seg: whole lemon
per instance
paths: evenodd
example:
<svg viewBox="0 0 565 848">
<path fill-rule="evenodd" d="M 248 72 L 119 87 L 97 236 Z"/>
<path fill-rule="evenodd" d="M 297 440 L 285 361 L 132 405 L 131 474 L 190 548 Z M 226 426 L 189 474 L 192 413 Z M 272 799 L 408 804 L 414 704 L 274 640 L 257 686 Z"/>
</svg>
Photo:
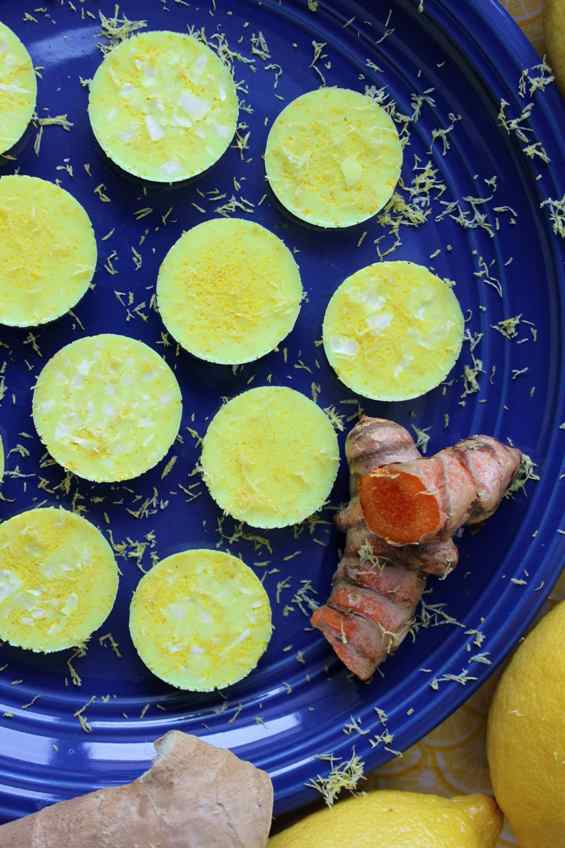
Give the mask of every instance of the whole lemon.
<svg viewBox="0 0 565 848">
<path fill-rule="evenodd" d="M 544 15 L 544 32 L 549 61 L 562 92 L 565 97 L 565 0 L 546 0 Z"/>
<path fill-rule="evenodd" d="M 502 817 L 494 801 L 483 795 L 471 795 L 447 799 L 432 795 L 382 790 L 353 798 L 315 813 L 275 836 L 269 842 L 269 848 L 342 848 L 374 848 L 378 845 L 384 848 L 494 848 L 501 829 Z"/>
<path fill-rule="evenodd" d="M 516 653 L 501 678 L 489 714 L 487 749 L 492 781 L 497 801 L 508 818 L 522 848 L 554 848 L 565 845 L 565 711 L 564 706 L 565 684 L 565 601 L 555 607 L 528 636 Z"/>
</svg>

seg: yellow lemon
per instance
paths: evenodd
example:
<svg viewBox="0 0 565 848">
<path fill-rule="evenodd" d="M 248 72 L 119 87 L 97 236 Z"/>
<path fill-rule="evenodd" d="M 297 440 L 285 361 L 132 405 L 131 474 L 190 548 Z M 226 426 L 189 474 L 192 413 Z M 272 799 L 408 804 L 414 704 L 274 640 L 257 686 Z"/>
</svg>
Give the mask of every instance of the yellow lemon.
<svg viewBox="0 0 565 848">
<path fill-rule="evenodd" d="M 358 848 L 374 848 L 378 845 L 388 848 L 494 848 L 501 829 L 502 817 L 494 801 L 483 795 L 472 795 L 446 799 L 437 796 L 395 791 L 376 791 L 338 804 L 315 813 L 272 838 L 269 843 L 270 848 L 342 848 L 349 845 Z"/>
<path fill-rule="evenodd" d="M 544 15 L 544 30 L 547 50 L 549 61 L 562 92 L 565 96 L 565 0 L 546 0 Z"/>
<path fill-rule="evenodd" d="M 563 708 L 563 692 L 565 688 L 565 657 L 562 646 L 565 639 L 565 603 L 560 603 L 532 631 L 518 650 L 501 678 L 489 715 L 487 750 L 493 786 L 497 800 L 513 827 L 521 848 L 554 848 L 565 844 L 565 712 Z"/>
</svg>

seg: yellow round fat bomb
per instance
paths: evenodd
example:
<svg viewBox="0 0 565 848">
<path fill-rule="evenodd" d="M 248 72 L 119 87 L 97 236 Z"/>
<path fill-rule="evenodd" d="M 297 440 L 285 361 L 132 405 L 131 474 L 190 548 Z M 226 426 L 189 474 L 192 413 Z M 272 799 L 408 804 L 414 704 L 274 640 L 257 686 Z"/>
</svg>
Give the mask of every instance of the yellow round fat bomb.
<svg viewBox="0 0 565 848">
<path fill-rule="evenodd" d="M 339 467 L 339 449 L 336 434 L 327 416 L 315 403 L 297 391 L 284 387 L 263 387 L 250 390 L 236 397 L 224 405 L 211 422 L 204 438 L 201 462 L 205 481 L 212 497 L 225 512 L 256 527 L 269 528 L 282 527 L 300 522 L 320 508 L 330 494 Z"/>
<path fill-rule="evenodd" d="M 437 386 L 447 375 L 454 365 L 460 353 L 464 331 L 464 318 L 458 300 L 449 285 L 424 267 L 407 261 L 392 261 L 372 264 L 358 271 L 344 281 L 331 298 L 323 321 L 323 345 L 328 359 L 341 381 L 352 390 L 365 397 L 385 401 L 402 401 L 420 396 Z"/>
<path fill-rule="evenodd" d="M 324 87 L 301 96 L 290 103 L 276 119 L 269 134 L 265 156 L 266 173 L 271 188 L 283 206 L 295 216 L 313 225 L 328 228 L 347 227 L 369 219 L 385 205 L 392 195 L 399 178 L 402 164 L 402 149 L 394 123 L 386 111 L 370 98 L 358 92 L 340 88 Z"/>
<path fill-rule="evenodd" d="M 114 604 L 118 587 L 118 570 L 111 547 L 96 527 L 75 513 L 53 508 L 38 508 L 19 514 L 4 522 L 0 527 L 0 638 L 15 646 L 46 653 L 66 649 L 84 643 L 109 615 Z"/>
<path fill-rule="evenodd" d="M 181 421 L 182 401 L 179 385 L 170 367 L 154 350 L 141 342 L 121 335 L 102 334 L 80 339 L 66 346 L 51 358 L 40 374 L 33 396 L 33 419 L 39 436 L 54 459 L 63 466 L 83 478 L 99 482 L 112 482 L 132 479 L 147 471 L 163 458 L 176 438 Z"/>
<path fill-rule="evenodd" d="M 176 687 L 196 691 L 210 691 L 234 684 L 252 671 L 267 647 L 272 632 L 270 603 L 262 584 L 251 569 L 234 556 L 214 550 L 186 550 L 164 559 L 142 578 L 133 597 L 130 612 L 130 631 L 135 647 L 146 666 L 159 678 Z"/>
<path fill-rule="evenodd" d="M 280 239 L 264 227 L 246 220 L 221 218 L 204 222 L 185 233 L 173 246 L 162 263 L 157 284 L 157 297 L 160 313 L 170 334 L 189 352 L 207 361 L 224 364 L 241 364 L 255 360 L 272 350 L 293 328 L 297 318 L 303 293 L 299 269 L 290 251 Z"/>
<path fill-rule="evenodd" d="M 42 179 L 20 175 L 11 175 L 0 178 L 0 324 L 23 327 L 42 324 L 58 318 L 74 307 L 87 291 L 95 271 L 97 259 L 97 245 L 90 218 L 78 201 L 69 193 L 55 184 Z"/>
<path fill-rule="evenodd" d="M 26 48 L 13 31 L 0 21 L 0 154 L 4 153 L 17 143 L 23 135 L 35 111 L 37 92 L 37 82 L 31 58 Z"/>
<path fill-rule="evenodd" d="M 215 163 L 226 151 L 235 134 L 239 109 L 236 89 L 230 71 L 211 49 L 193 37 L 176 32 L 156 31 L 135 36 L 121 43 L 108 54 L 98 69 L 90 85 L 89 114 L 93 131 L 100 145 L 110 159 L 124 170 L 138 177 L 153 181 L 175 182 L 187 179 L 203 172 Z"/>
</svg>

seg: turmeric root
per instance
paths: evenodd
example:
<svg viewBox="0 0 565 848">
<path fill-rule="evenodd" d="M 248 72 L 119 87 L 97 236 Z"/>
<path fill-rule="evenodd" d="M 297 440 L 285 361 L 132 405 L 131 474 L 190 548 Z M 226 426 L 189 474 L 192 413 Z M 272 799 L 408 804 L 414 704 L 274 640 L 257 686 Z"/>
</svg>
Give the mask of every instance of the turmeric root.
<svg viewBox="0 0 565 848">
<path fill-rule="evenodd" d="M 393 464 L 375 469 L 362 477 L 359 484 L 361 508 L 369 529 L 392 545 L 414 545 L 435 540 L 449 540 L 462 525 L 483 522 L 495 512 L 520 463 L 520 452 L 487 436 L 475 436 L 439 452 L 433 458 Z"/>
<path fill-rule="evenodd" d="M 178 731 L 171 731 L 155 742 L 158 755 L 151 769 L 131 784 L 102 790 L 48 807 L 35 814 L 0 827 L 0 848 L 29 848 L 34 845 L 43 848 L 139 848 L 146 846 L 161 848 L 265 848 L 271 824 L 273 791 L 268 775 L 230 753 Z"/>
<path fill-rule="evenodd" d="M 351 501 L 337 516 L 337 525 L 346 535 L 345 549 L 334 578 L 333 588 L 328 602 L 313 613 L 312 624 L 321 630 L 345 665 L 362 680 L 370 679 L 379 665 L 400 645 L 412 626 L 415 610 L 425 589 L 427 573 L 445 578 L 458 564 L 458 551 L 451 535 L 463 523 L 475 523 L 489 517 L 496 509 L 519 464 L 521 453 L 484 436 L 469 439 L 429 460 L 422 459 L 409 432 L 392 421 L 363 417 L 346 438 L 346 452 L 351 474 Z M 425 486 L 438 477 L 438 467 L 451 469 L 443 486 L 441 499 Z M 436 507 L 428 508 L 432 497 L 436 497 Z M 408 503 L 406 518 L 402 511 L 404 500 Z M 374 480 L 378 481 L 376 499 L 374 495 Z M 422 503 L 425 507 L 423 516 L 418 512 Z M 400 478 L 401 486 L 394 488 Z"/>
</svg>

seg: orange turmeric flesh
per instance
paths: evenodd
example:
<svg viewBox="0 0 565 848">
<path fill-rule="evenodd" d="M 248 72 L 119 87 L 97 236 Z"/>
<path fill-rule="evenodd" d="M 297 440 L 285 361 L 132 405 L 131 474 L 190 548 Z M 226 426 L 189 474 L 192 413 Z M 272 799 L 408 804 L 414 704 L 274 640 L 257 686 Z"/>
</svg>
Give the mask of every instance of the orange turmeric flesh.
<svg viewBox="0 0 565 848">
<path fill-rule="evenodd" d="M 441 509 L 437 497 L 428 491 L 424 483 L 418 476 L 395 469 L 389 472 L 383 468 L 376 473 L 366 475 L 361 478 L 359 490 L 361 506 L 369 530 L 388 542 L 399 545 L 418 544 L 423 540 L 432 538 L 440 532 L 443 522 Z"/>
</svg>

